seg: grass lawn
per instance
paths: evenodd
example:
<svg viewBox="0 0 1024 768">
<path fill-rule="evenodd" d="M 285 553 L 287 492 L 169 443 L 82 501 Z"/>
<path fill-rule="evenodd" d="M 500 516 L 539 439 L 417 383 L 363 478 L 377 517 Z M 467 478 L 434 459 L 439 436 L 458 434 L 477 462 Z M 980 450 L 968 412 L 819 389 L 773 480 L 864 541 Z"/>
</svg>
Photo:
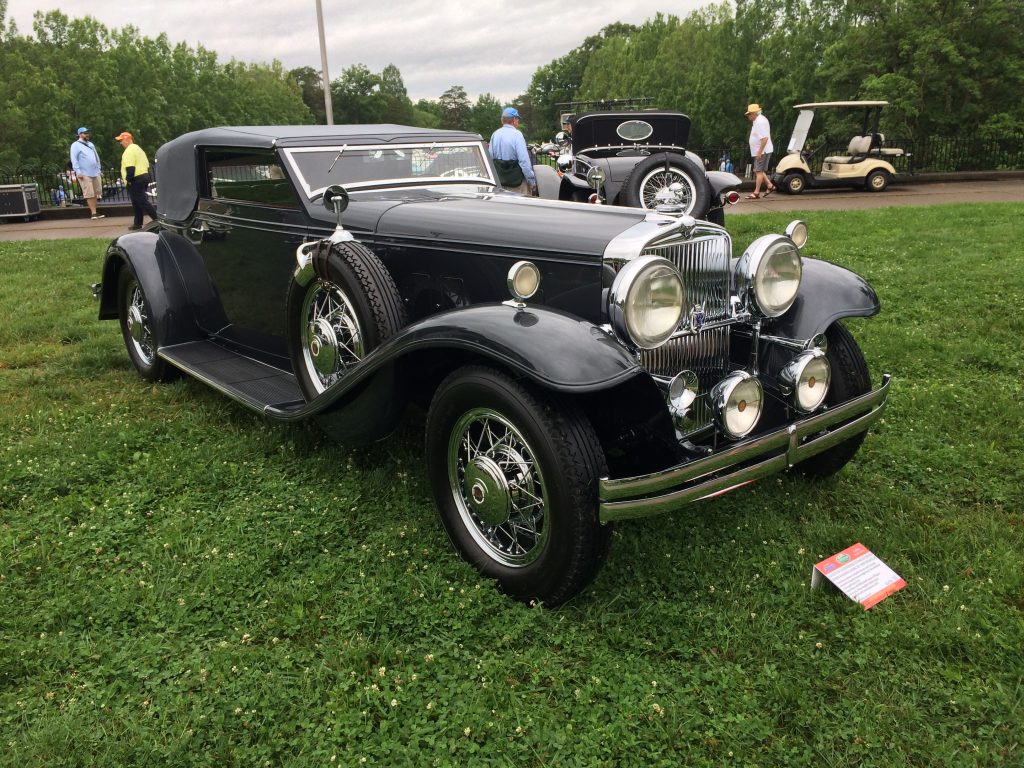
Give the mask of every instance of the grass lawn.
<svg viewBox="0 0 1024 768">
<path fill-rule="evenodd" d="M 667 516 L 618 525 L 610 558 L 593 586 L 561 610 L 533 608 L 510 601 L 457 558 L 436 518 L 422 467 L 422 415 L 391 440 L 356 452 L 331 443 L 313 427 L 274 426 L 191 379 L 151 387 L 134 375 L 114 322 L 98 322 L 88 285 L 98 280 L 104 241 L 0 242 L 0 765 L 7 766 L 406 766 L 1024 766 L 1024 437 L 1024 204 L 1000 203 L 808 214 L 811 239 L 804 253 L 841 263 L 868 278 L 883 299 L 880 317 L 849 322 L 876 379 L 894 374 L 889 410 L 851 465 L 827 483 L 780 476 Z M 860 540 L 906 579 L 907 587 L 869 611 L 835 593 L 809 590 L 812 564 Z M 785 227 L 787 214 L 761 214 L 730 218 L 737 253 L 758 234 Z"/>
</svg>

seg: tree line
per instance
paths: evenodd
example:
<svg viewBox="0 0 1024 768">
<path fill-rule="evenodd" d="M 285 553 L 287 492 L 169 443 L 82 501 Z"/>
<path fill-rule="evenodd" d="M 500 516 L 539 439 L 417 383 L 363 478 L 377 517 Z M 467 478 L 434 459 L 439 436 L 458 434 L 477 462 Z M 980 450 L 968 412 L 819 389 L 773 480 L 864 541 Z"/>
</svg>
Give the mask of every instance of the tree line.
<svg viewBox="0 0 1024 768">
<path fill-rule="evenodd" d="M 531 140 L 548 139 L 559 127 L 559 115 L 572 101 L 648 97 L 659 108 L 683 110 L 693 118 L 690 146 L 706 148 L 741 145 L 747 129 L 741 115 L 748 101 L 762 104 L 780 138 L 796 116 L 791 105 L 807 101 L 882 99 L 891 102 L 881 130 L 902 139 L 968 135 L 995 139 L 1019 135 L 1024 124 L 1024 0 L 737 0 L 703 7 L 683 18 L 660 14 L 640 25 L 612 24 L 534 72 L 526 92 L 514 100 Z M 59 11 L 35 14 L 32 36 L 22 35 L 6 17 L 7 0 L 0 2 L 0 167 L 63 162 L 77 126 L 88 125 L 110 164 L 119 153 L 112 140 L 104 152 L 103 138 L 129 129 L 149 150 L 182 133 L 211 125 L 325 123 L 323 84 L 317 68 L 284 69 L 278 64 L 219 63 L 214 51 L 141 35 L 133 26 L 110 30 L 91 17 L 70 19 Z M 391 64 L 378 73 L 356 62 L 330 82 L 335 123 L 391 123 L 470 130 L 487 136 L 497 127 L 502 103 L 488 92 L 471 101 L 462 85 L 454 85 L 436 99 L 410 100 L 399 69 Z"/>
</svg>

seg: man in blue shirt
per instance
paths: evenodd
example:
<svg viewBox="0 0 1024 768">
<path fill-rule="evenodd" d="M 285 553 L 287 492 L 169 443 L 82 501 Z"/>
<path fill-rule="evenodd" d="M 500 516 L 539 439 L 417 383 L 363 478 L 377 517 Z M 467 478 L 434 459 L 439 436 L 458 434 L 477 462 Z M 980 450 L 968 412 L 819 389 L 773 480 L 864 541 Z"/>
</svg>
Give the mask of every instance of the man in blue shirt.
<svg viewBox="0 0 1024 768">
<path fill-rule="evenodd" d="M 97 214 L 97 200 L 102 198 L 102 185 L 100 177 L 101 172 L 100 161 L 95 145 L 89 140 L 90 133 L 88 127 L 82 127 L 77 130 L 78 138 L 70 147 L 70 158 L 72 166 L 82 190 L 83 195 L 90 210 L 92 220 L 105 218 L 103 214 Z"/>
<path fill-rule="evenodd" d="M 521 117 L 515 108 L 509 107 L 503 110 L 501 118 L 502 126 L 492 134 L 490 141 L 490 152 L 495 163 L 500 183 L 505 189 L 529 196 L 536 190 L 537 184 L 524 137 L 518 128 Z"/>
</svg>

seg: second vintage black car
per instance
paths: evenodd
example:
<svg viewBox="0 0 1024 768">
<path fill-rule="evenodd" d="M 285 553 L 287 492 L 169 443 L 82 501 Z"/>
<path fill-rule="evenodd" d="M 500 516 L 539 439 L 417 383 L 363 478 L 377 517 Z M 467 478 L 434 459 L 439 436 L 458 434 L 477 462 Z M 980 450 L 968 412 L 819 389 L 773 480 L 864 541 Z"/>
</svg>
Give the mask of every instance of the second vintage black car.
<svg viewBox="0 0 1024 768">
<path fill-rule="evenodd" d="M 572 597 L 594 578 L 606 556 L 614 522 L 670 511 L 795 465 L 812 476 L 830 476 L 852 459 L 887 400 L 888 376 L 874 389 L 865 359 L 842 320 L 877 314 L 880 302 L 867 282 L 842 267 L 800 255 L 808 232 L 802 222 L 752 241 L 736 259 L 726 230 L 688 216 L 522 197 L 501 191 L 483 143 L 476 134 L 388 125 L 218 128 L 187 133 L 157 152 L 159 228 L 121 236 L 108 247 L 97 294 L 100 319 L 118 320 L 130 360 L 144 380 L 161 381 L 185 372 L 277 423 L 314 419 L 328 432 L 348 441 L 382 438 L 395 428 L 410 403 L 426 408 L 425 466 L 442 524 L 460 554 L 514 597 L 555 605 Z"/>
<path fill-rule="evenodd" d="M 556 171 L 547 165 L 535 166 L 540 196 L 555 199 L 604 203 L 653 210 L 670 204 L 682 213 L 724 225 L 724 207 L 739 201 L 738 187 L 742 181 L 732 173 L 705 170 L 702 159 L 686 149 L 691 125 L 690 117 L 680 112 L 667 110 L 615 110 L 564 115 L 563 122 L 569 130 L 557 134 L 555 144 L 561 148 Z"/>
</svg>

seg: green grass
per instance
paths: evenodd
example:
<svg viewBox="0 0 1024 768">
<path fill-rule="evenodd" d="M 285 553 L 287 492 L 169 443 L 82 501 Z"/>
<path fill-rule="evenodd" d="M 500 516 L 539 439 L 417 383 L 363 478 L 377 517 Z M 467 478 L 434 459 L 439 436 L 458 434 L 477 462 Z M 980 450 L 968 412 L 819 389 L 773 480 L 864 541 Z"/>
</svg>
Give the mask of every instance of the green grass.
<svg viewBox="0 0 1024 768">
<path fill-rule="evenodd" d="M 216 765 L 779 766 L 1018 766 L 1024 763 L 1024 577 L 1022 391 L 1024 323 L 1024 204 L 987 204 L 810 214 L 809 254 L 841 263 L 870 279 L 884 303 L 880 317 L 850 322 L 877 380 L 884 371 L 895 376 L 889 409 L 852 464 L 829 483 L 779 477 L 664 517 L 618 525 L 609 561 L 592 587 L 559 611 L 526 607 L 504 597 L 455 556 L 432 509 L 421 459 L 422 417 L 386 443 L 354 452 L 331 443 L 311 427 L 273 426 L 193 380 L 148 386 L 130 369 L 116 323 L 98 322 L 87 284 L 98 280 L 104 242 L 94 240 L 0 244 L 0 766 Z M 809 590 L 812 564 L 860 540 L 903 576 L 909 586 L 868 612 L 838 594 Z M 737 250 L 756 235 L 783 228 L 789 217 L 766 214 L 731 218 Z"/>
</svg>

